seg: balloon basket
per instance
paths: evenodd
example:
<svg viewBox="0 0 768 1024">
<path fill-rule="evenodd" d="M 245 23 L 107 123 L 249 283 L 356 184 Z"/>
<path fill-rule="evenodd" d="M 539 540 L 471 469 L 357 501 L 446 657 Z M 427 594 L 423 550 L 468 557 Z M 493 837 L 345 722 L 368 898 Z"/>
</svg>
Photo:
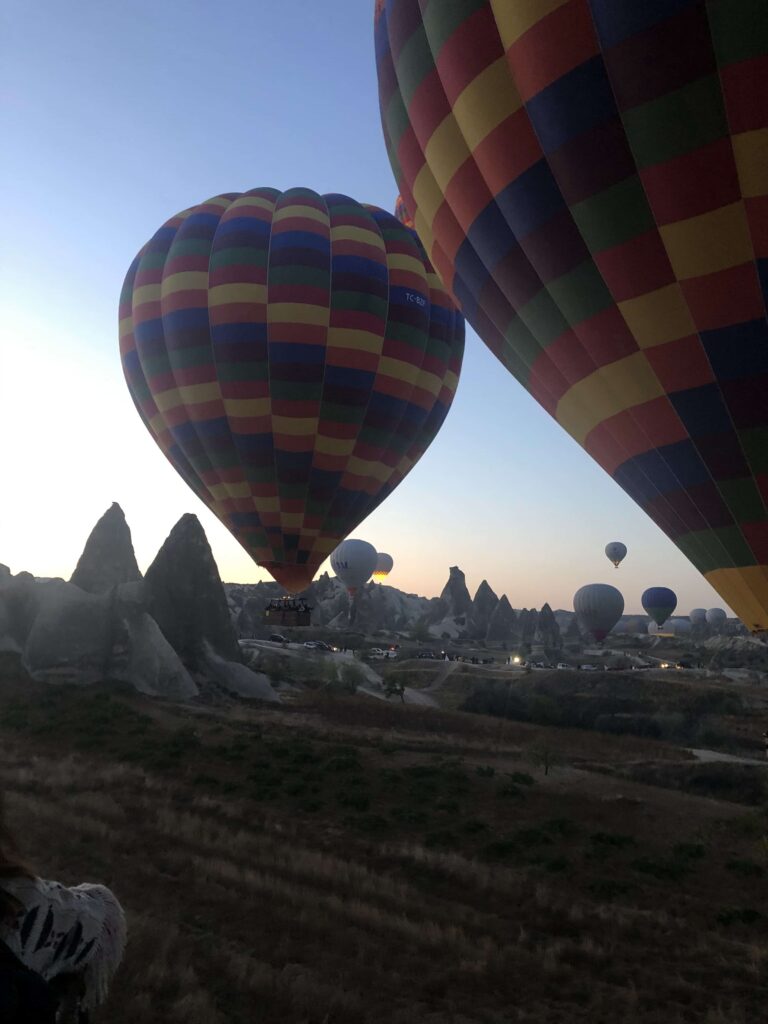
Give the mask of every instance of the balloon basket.
<svg viewBox="0 0 768 1024">
<path fill-rule="evenodd" d="M 312 607 L 300 598 L 287 597 L 270 601 L 265 610 L 264 617 L 264 623 L 274 627 L 310 626 Z"/>
</svg>

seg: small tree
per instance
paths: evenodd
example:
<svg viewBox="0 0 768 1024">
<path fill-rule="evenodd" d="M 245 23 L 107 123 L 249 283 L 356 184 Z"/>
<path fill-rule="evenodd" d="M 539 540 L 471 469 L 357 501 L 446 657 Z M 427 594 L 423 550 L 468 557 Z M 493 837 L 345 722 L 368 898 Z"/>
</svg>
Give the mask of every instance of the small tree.
<svg viewBox="0 0 768 1024">
<path fill-rule="evenodd" d="M 389 698 L 396 695 L 400 696 L 401 702 L 405 703 L 404 695 L 405 693 L 405 684 L 390 676 L 390 677 L 384 679 L 382 684 L 385 695 Z"/>
</svg>

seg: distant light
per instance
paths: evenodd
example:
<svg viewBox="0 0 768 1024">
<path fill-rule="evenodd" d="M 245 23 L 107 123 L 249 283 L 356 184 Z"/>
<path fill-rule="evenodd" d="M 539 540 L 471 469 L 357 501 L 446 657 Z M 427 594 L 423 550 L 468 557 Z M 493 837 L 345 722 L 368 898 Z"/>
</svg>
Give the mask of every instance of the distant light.
<svg viewBox="0 0 768 1024">
<path fill-rule="evenodd" d="M 514 656 L 512 660 L 514 664 L 519 664 L 521 659 L 520 658 L 519 656 Z"/>
</svg>

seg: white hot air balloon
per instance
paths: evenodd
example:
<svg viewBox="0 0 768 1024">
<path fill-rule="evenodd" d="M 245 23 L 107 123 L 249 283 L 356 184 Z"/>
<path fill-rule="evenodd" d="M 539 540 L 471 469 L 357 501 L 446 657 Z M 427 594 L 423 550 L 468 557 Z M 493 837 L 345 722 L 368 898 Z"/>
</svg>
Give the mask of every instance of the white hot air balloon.
<svg viewBox="0 0 768 1024">
<path fill-rule="evenodd" d="M 724 609 L 718 607 L 707 609 L 706 616 L 706 620 L 709 626 L 715 629 L 719 629 L 726 621 L 727 615 Z"/>
<path fill-rule="evenodd" d="M 626 556 L 627 552 L 627 546 L 621 542 L 615 541 L 607 544 L 605 550 L 605 554 L 613 564 L 616 569 Z"/>
<path fill-rule="evenodd" d="M 393 567 L 393 557 L 387 553 L 379 552 L 376 567 L 373 573 L 373 578 L 380 582 L 389 575 Z"/>
<path fill-rule="evenodd" d="M 689 618 L 692 625 L 696 626 L 703 625 L 706 621 L 707 613 L 704 608 L 694 608 L 689 613 Z"/>
<path fill-rule="evenodd" d="M 591 633 L 598 642 L 603 640 L 620 619 L 624 609 L 624 598 L 617 589 L 607 584 L 591 584 L 581 587 L 574 596 L 573 605 L 579 626 L 586 632 Z"/>
<path fill-rule="evenodd" d="M 330 556 L 331 567 L 336 575 L 347 587 L 348 592 L 352 595 L 369 580 L 377 565 L 378 555 L 375 548 L 368 542 L 356 539 L 347 539 L 337 546 Z"/>
</svg>

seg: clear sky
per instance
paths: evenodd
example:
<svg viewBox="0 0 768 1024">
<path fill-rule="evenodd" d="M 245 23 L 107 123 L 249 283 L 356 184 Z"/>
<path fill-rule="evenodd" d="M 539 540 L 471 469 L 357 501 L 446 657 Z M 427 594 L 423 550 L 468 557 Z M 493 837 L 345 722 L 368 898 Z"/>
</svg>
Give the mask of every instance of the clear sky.
<svg viewBox="0 0 768 1024">
<path fill-rule="evenodd" d="M 140 566 L 145 569 L 178 517 L 190 511 L 200 515 L 224 580 L 248 582 L 267 578 L 177 476 L 144 429 L 128 396 L 118 357 L 117 306 L 123 276 L 136 252 L 168 216 L 216 193 L 267 185 L 283 189 L 296 185 L 345 194 L 392 210 L 396 191 L 380 132 L 372 38 L 372 0 L 136 0 L 124 4 L 96 0 L 5 0 L 0 28 L 0 98 L 2 229 L 0 240 L 0 561 L 38 575 L 70 577 L 90 528 L 112 501 L 119 501 L 128 517 Z M 470 330 L 461 381 L 452 411 L 431 449 L 393 495 L 354 532 L 395 557 L 392 585 L 429 596 L 439 593 L 453 564 L 464 569 L 472 593 L 483 578 L 516 606 L 570 607 L 573 591 L 586 582 L 608 582 L 621 587 L 628 612 L 640 611 L 640 594 L 649 585 L 672 586 L 682 611 L 723 602 L 669 540 L 512 378 Z M 606 542 L 618 538 L 630 548 L 625 564 L 616 572 L 602 553 Z"/>
</svg>

